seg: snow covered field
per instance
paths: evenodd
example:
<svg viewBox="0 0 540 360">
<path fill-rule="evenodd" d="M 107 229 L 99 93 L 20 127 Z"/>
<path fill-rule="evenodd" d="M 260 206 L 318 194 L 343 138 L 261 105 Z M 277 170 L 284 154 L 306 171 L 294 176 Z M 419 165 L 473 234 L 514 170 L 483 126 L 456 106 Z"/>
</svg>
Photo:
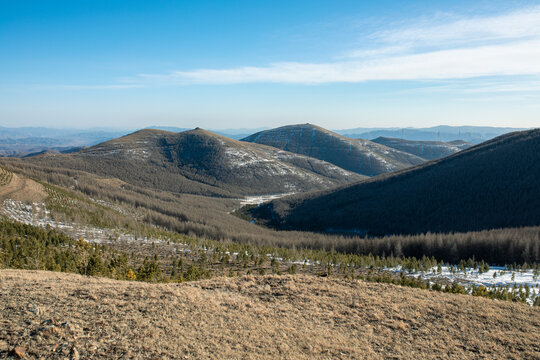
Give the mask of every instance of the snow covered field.
<svg viewBox="0 0 540 360">
<path fill-rule="evenodd" d="M 295 193 L 293 192 L 288 192 L 290 193 L 274 194 L 265 195 L 253 196 L 248 196 L 243 199 L 240 200 L 240 203 L 242 206 L 247 205 L 257 205 L 262 203 L 265 202 L 277 199 L 285 196 L 292 195 Z"/>
<path fill-rule="evenodd" d="M 540 274 L 535 275 L 533 270 L 511 271 L 502 267 L 492 266 L 487 272 L 481 273 L 478 269 L 466 268 L 465 271 L 459 270 L 455 267 L 446 266 L 442 266 L 439 273 L 436 266 L 426 272 L 416 272 L 410 273 L 403 270 L 398 266 L 387 270 L 395 273 L 399 273 L 403 272 L 407 275 L 418 277 L 418 276 L 433 283 L 443 280 L 454 281 L 468 288 L 473 285 L 477 286 L 482 285 L 488 287 L 508 287 L 511 289 L 527 285 L 531 290 L 531 295 L 528 301 L 531 305 L 536 296 L 540 296 Z"/>
</svg>

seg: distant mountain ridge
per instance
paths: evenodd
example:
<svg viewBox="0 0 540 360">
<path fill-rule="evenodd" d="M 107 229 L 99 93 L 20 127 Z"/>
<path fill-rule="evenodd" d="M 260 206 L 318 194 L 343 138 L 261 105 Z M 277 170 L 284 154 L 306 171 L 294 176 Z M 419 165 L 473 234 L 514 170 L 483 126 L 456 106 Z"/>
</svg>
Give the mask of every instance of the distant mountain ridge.
<svg viewBox="0 0 540 360">
<path fill-rule="evenodd" d="M 435 141 L 450 142 L 456 140 L 466 141 L 475 144 L 488 140 L 507 133 L 525 130 L 524 128 L 495 127 L 467 126 L 453 126 L 442 125 L 426 128 L 413 128 L 409 127 L 401 128 L 363 128 L 336 130 L 337 133 L 351 138 L 374 139 L 380 137 L 396 138 L 405 140 L 426 141 Z"/>
<path fill-rule="evenodd" d="M 415 165 L 421 164 L 424 160 L 414 155 L 394 149 L 366 140 L 359 140 L 347 138 L 338 134 L 312 124 L 297 124 L 259 132 L 242 139 L 242 141 L 272 146 L 276 148 L 312 157 L 332 163 L 346 170 L 367 176 L 373 176 L 406 168 Z"/>
<path fill-rule="evenodd" d="M 261 131 L 267 129 L 265 126 L 260 128 L 240 128 L 218 129 L 210 129 L 211 132 L 233 139 L 238 140 L 242 138 L 246 137 L 256 132 Z M 174 127 L 170 126 L 150 126 L 145 129 L 150 129 L 163 130 L 173 132 L 181 132 L 191 130 L 187 128 Z"/>
<path fill-rule="evenodd" d="M 12 128 L 0 127 L 0 156 L 22 156 L 34 153 L 49 151 L 62 151 L 85 146 L 91 146 L 126 134 L 126 131 L 115 129 L 103 129 L 99 128 L 86 130 L 76 129 L 57 129 L 41 127 L 30 127 Z"/>
<path fill-rule="evenodd" d="M 52 150 L 60 151 L 74 147 L 90 146 L 134 132 L 136 129 L 99 128 L 81 129 L 35 127 L 29 127 L 9 128 L 0 126 L 0 156 L 22 156 L 43 151 Z M 338 130 L 334 132 L 350 138 L 374 139 L 380 136 L 406 139 L 411 140 L 440 141 L 466 140 L 473 143 L 477 143 L 508 132 L 522 129 L 479 127 L 458 127 L 440 126 L 426 129 L 403 128 L 360 128 L 344 130 Z M 267 130 L 267 128 L 226 128 L 228 129 L 211 130 L 218 134 L 234 139 L 240 139 L 245 138 L 256 132 Z M 149 126 L 148 129 L 157 129 L 175 132 L 190 130 L 184 127 L 164 126 Z"/>
<path fill-rule="evenodd" d="M 407 140 L 392 138 L 380 137 L 371 141 L 398 150 L 412 154 L 427 160 L 437 159 L 448 156 L 470 147 L 474 144 L 459 140 L 451 142 L 427 141 L 419 141 Z"/>
<path fill-rule="evenodd" d="M 326 162 L 262 145 L 236 141 L 198 128 L 193 130 L 178 133 L 146 129 L 88 148 L 69 154 L 51 154 L 28 158 L 29 161 L 36 161 L 51 167 L 55 166 L 91 172 L 106 176 L 116 177 L 126 182 L 155 189 L 184 193 L 224 196 L 237 196 L 241 194 L 269 194 L 323 189 L 359 180 L 365 177 L 345 170 Z"/>
<path fill-rule="evenodd" d="M 540 225 L 540 129 L 504 135 L 445 158 L 433 161 L 417 167 L 331 190 L 282 198 L 248 211 L 258 221 L 283 229 L 296 229 L 377 235 L 435 232 L 467 231 L 509 227 Z"/>
</svg>

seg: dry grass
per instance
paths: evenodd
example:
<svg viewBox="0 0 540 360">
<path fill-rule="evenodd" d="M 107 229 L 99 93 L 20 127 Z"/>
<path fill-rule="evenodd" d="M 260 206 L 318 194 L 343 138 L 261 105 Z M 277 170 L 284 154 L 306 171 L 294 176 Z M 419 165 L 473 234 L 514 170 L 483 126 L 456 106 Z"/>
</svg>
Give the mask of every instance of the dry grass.
<svg viewBox="0 0 540 360">
<path fill-rule="evenodd" d="M 36 202 L 43 201 L 47 196 L 42 186 L 34 181 L 20 175 L 12 174 L 7 183 L 0 185 L 0 200 L 10 199 L 28 202 Z"/>
<path fill-rule="evenodd" d="M 303 276 L 280 276 L 224 278 L 181 284 L 152 284 L 120 281 L 49 272 L 2 270 L 0 276 L 0 357 L 7 357 L 7 349 L 17 345 L 24 347 L 28 358 L 150 358 L 291 359 L 433 358 L 442 359 L 487 358 L 540 359 L 540 310 L 526 305 L 378 284 Z"/>
</svg>

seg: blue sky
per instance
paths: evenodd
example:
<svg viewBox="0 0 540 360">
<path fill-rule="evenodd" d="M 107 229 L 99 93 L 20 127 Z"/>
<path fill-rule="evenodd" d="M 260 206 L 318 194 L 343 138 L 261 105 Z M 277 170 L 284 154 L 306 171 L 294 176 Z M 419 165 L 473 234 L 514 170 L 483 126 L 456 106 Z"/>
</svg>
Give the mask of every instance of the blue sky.
<svg viewBox="0 0 540 360">
<path fill-rule="evenodd" d="M 213 128 L 258 127 L 310 122 L 332 129 L 360 127 L 425 127 L 439 124 L 526 127 L 540 127 L 540 1 L 532 1 L 158 1 L 0 1 L 0 126 L 92 127 L 97 126 L 132 128 L 154 125 Z"/>
</svg>

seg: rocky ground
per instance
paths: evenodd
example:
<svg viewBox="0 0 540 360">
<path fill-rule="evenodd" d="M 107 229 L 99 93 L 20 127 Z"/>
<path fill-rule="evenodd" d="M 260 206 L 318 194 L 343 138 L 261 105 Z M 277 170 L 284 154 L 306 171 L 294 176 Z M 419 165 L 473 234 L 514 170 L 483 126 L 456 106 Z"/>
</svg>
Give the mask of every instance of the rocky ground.
<svg viewBox="0 0 540 360">
<path fill-rule="evenodd" d="M 223 278 L 179 284 L 155 284 L 119 281 L 53 272 L 1 270 L 0 278 L 0 358 L 16 357 L 54 359 L 58 358 L 191 359 L 215 358 L 226 359 L 385 359 L 389 358 L 422 359 L 434 358 L 441 359 L 540 359 L 540 310 L 527 305 L 379 284 L 304 276 L 248 276 L 237 278 Z"/>
</svg>

